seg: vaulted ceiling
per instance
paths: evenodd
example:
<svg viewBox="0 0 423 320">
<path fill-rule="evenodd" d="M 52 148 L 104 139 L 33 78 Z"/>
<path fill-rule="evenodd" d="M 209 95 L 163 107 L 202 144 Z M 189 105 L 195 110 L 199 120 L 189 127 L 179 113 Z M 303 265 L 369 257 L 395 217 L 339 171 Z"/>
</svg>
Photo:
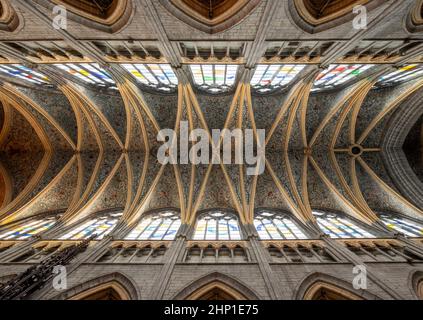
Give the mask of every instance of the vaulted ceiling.
<svg viewBox="0 0 423 320">
<path fill-rule="evenodd" d="M 250 1 L 246 9 L 238 10 L 234 2 L 232 21 L 227 20 L 223 29 L 208 25 L 204 10 L 200 27 L 196 16 L 180 9 L 189 1 L 156 2 L 141 0 L 117 6 L 110 1 L 99 2 L 98 12 L 93 6 L 80 13 L 81 6 L 95 5 L 93 1 L 67 2 L 71 12 L 68 30 L 52 30 L 45 14 L 52 4 L 64 1 L 34 0 L 40 5 L 34 8 L 24 1 L 16 0 L 26 24 L 19 34 L 2 33 L 6 40 L 0 43 L 0 60 L 9 65 L 19 63 L 25 64 L 48 76 L 48 86 L 37 86 L 1 77 L 2 128 L 0 134 L 2 153 L 0 168 L 5 189 L 0 214 L 0 224 L 48 211 L 66 211 L 61 219 L 68 223 L 103 210 L 123 208 L 123 220 L 132 223 L 147 211 L 169 207 L 180 208 L 183 222 L 193 223 L 198 212 L 205 209 L 226 208 L 236 211 L 243 222 L 252 223 L 255 208 L 269 207 L 288 211 L 306 223 L 314 223 L 312 208 L 340 211 L 370 224 L 378 220 L 376 211 L 393 211 L 416 217 L 422 216 L 422 197 L 411 196 L 404 184 L 409 182 L 415 192 L 420 191 L 416 174 L 407 175 L 408 180 L 395 178 L 395 173 L 410 168 L 396 133 L 409 133 L 413 124 L 411 120 L 398 129 L 394 116 L 419 119 L 418 99 L 422 96 L 421 78 L 383 88 L 374 86 L 391 65 L 395 68 L 422 61 L 422 45 L 418 34 L 410 35 L 404 30 L 396 31 L 394 40 L 380 41 L 381 34 L 388 37 L 391 29 L 409 12 L 411 1 L 399 2 L 392 1 L 370 12 L 380 18 L 387 14 L 380 27 L 365 31 L 355 31 L 345 22 L 334 31 L 323 31 L 316 36 L 301 29 L 288 16 L 295 7 L 279 6 L 277 1 Z M 178 128 L 179 120 L 187 120 L 192 128 L 219 129 L 266 129 L 266 160 L 264 174 L 257 176 L 247 176 L 243 165 L 161 165 L 157 160 L 157 132 L 164 128 Z M 232 89 L 217 95 L 206 94 L 194 85 L 188 66 L 194 63 L 224 64 L 237 63 L 240 70 Z M 258 95 L 250 85 L 254 70 L 260 64 L 305 63 L 307 68 L 295 80 L 269 94 Z M 141 85 L 119 63 L 167 63 L 173 67 L 179 81 L 174 93 L 164 94 Z M 313 84 L 320 71 L 333 63 L 363 63 L 381 63 L 376 70 L 332 90 L 314 91 Z M 112 77 L 116 90 L 84 83 L 57 71 L 47 63 L 67 63 L 96 62 L 102 65 Z M 341 2 L 308 1 L 322 19 Z M 110 10 L 125 18 L 109 23 L 106 16 Z M 39 41 L 31 30 L 46 30 L 46 41 Z M 232 1 L 212 2 L 217 15 L 219 6 L 231 6 Z M 33 15 L 46 19 L 27 19 Z"/>
<path fill-rule="evenodd" d="M 136 85 L 124 75 L 118 82 L 119 93 L 113 95 L 100 93 L 70 82 L 60 85 L 57 91 L 48 91 L 5 85 L 0 88 L 3 106 L 8 106 L 7 117 L 11 117 L 13 123 L 3 141 L 2 165 L 12 181 L 13 191 L 9 201 L 0 211 L 0 218 L 5 222 L 47 211 L 66 210 L 63 220 L 72 221 L 102 210 L 124 208 L 124 219 L 132 221 L 149 210 L 171 207 L 180 209 L 184 223 L 193 223 L 197 212 L 205 209 L 226 208 L 237 211 L 243 222 L 251 223 L 255 209 L 262 207 L 278 208 L 290 212 L 307 224 L 313 221 L 312 208 L 321 208 L 333 211 L 342 211 L 369 224 L 377 220 L 376 211 L 398 211 L 414 217 L 420 217 L 422 212 L 417 203 L 401 194 L 387 172 L 384 162 L 383 140 L 391 115 L 422 93 L 422 80 L 384 89 L 373 89 L 377 76 L 356 82 L 340 90 L 311 94 L 310 89 L 316 75 L 313 71 L 283 94 L 252 97 L 250 85 L 240 82 L 234 94 L 219 96 L 197 94 L 189 83 L 180 83 L 177 96 L 142 93 Z M 178 128 L 179 120 L 188 121 L 192 128 L 221 129 L 266 129 L 266 170 L 261 176 L 246 176 L 245 165 L 162 165 L 157 162 L 156 153 L 160 144 L 155 137 L 161 128 Z M 388 152 L 402 152 L 401 147 Z"/>
</svg>

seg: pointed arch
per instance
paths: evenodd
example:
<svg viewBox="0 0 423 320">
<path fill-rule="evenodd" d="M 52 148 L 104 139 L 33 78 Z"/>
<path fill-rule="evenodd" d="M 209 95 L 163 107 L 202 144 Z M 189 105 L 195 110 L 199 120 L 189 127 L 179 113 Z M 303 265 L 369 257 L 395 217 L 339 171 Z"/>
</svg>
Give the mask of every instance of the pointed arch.
<svg viewBox="0 0 423 320">
<path fill-rule="evenodd" d="M 286 4 L 292 18 L 298 27 L 307 32 L 312 34 L 317 33 L 336 27 L 354 19 L 355 15 L 352 9 L 357 6 L 365 6 L 369 11 L 386 2 L 385 0 L 289 0 Z"/>
<path fill-rule="evenodd" d="M 106 283 L 90 289 L 83 292 L 73 297 L 69 298 L 69 300 L 131 300 L 128 294 L 125 289 L 121 286 L 119 282 L 113 281 Z"/>
<path fill-rule="evenodd" d="M 419 283 L 417 291 L 417 294 L 420 300 L 423 300 L 423 281 L 422 279 Z"/>
<path fill-rule="evenodd" d="M 238 280 L 230 276 L 217 272 L 213 272 L 202 277 L 189 284 L 189 285 L 172 298 L 172 300 L 212 300 L 216 299 L 221 300 L 258 300 L 259 298 L 256 293 Z"/>
<path fill-rule="evenodd" d="M 210 1 L 198 0 L 160 0 L 160 3 L 175 16 L 182 21 L 195 28 L 204 32 L 212 34 L 221 32 L 231 28 L 248 16 L 261 2 L 261 0 L 219 0 L 215 1 L 210 5 Z"/>
<path fill-rule="evenodd" d="M 355 290 L 349 282 L 329 275 L 318 272 L 316 272 L 305 277 L 300 283 L 295 291 L 293 299 L 296 300 L 379 300 L 382 299 L 366 290 Z"/>
<path fill-rule="evenodd" d="M 10 4 L 8 0 L 0 0 L 0 30 L 2 31 L 6 31 L 11 32 L 16 31 L 20 24 L 18 15 L 14 9 Z"/>
<path fill-rule="evenodd" d="M 303 300 L 363 300 L 362 298 L 346 290 L 330 284 L 323 282 L 316 282 L 308 289 L 303 298 Z"/>
<path fill-rule="evenodd" d="M 134 11 L 134 1 L 128 0 L 104 0 L 98 5 L 92 1 L 80 0 L 35 0 L 37 3 L 50 10 L 54 7 L 58 5 L 65 7 L 68 11 L 68 18 L 85 26 L 109 33 L 116 33 L 120 31 L 129 23 Z"/>
<path fill-rule="evenodd" d="M 397 109 L 390 119 L 384 132 L 382 143 L 382 156 L 385 167 L 394 184 L 402 196 L 420 208 L 423 207 L 423 184 L 418 178 L 409 163 L 403 149 L 404 144 L 408 135 L 419 118 L 423 116 L 423 110 L 421 106 L 423 102 L 422 90 L 420 90 L 400 104 Z"/>
<path fill-rule="evenodd" d="M 417 270 L 418 271 L 413 271 L 410 273 L 409 280 L 409 287 L 410 289 L 417 299 L 422 300 L 423 300 L 423 271 Z"/>
<path fill-rule="evenodd" d="M 423 0 L 417 0 L 414 6 L 413 5 L 410 12 L 408 15 L 406 22 L 406 26 L 408 31 L 412 33 L 418 32 L 422 32 L 423 30 Z"/>
<path fill-rule="evenodd" d="M 140 298 L 135 282 L 127 276 L 119 272 L 114 272 L 116 273 L 107 274 L 80 284 L 53 298 L 53 300 L 139 300 Z"/>
</svg>

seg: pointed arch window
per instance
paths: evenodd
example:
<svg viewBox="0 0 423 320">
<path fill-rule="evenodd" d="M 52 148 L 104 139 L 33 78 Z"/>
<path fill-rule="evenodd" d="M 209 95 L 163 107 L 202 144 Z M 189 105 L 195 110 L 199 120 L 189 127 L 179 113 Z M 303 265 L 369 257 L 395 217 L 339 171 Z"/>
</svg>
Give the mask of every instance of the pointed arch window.
<svg viewBox="0 0 423 320">
<path fill-rule="evenodd" d="M 268 65 L 262 64 L 257 66 L 256 70 L 252 79 L 251 82 L 252 87 L 259 93 L 264 93 L 272 91 L 285 86 L 291 83 L 305 67 L 305 65 L 292 65 L 270 64 Z"/>
<path fill-rule="evenodd" d="M 411 220 L 396 216 L 388 214 L 381 214 L 379 216 L 383 223 L 390 229 L 404 234 L 410 237 L 423 237 L 423 224 L 420 224 Z"/>
<path fill-rule="evenodd" d="M 179 213 L 172 211 L 165 211 L 160 213 L 150 214 L 146 216 L 147 217 L 142 218 L 138 225 L 125 237 L 125 240 L 174 240 L 179 229 L 181 225 L 181 221 Z"/>
<path fill-rule="evenodd" d="M 254 224 L 261 240 L 272 240 L 295 239 L 307 239 L 307 236 L 305 234 L 291 218 L 284 214 L 280 213 L 276 213 L 267 211 L 264 211 L 257 214 L 254 220 Z"/>
<path fill-rule="evenodd" d="M 49 85 L 50 83 L 48 77 L 41 73 L 37 71 L 31 69 L 23 65 L 17 64 L 0 64 L 0 73 L 13 78 L 18 78 L 32 83 L 38 85 Z"/>
<path fill-rule="evenodd" d="M 403 66 L 397 70 L 389 73 L 386 75 L 381 77 L 377 85 L 380 86 L 388 85 L 405 82 L 423 76 L 423 64 L 411 64 Z"/>
<path fill-rule="evenodd" d="M 92 235 L 96 235 L 95 239 L 100 240 L 112 232 L 122 214 L 123 213 L 111 213 L 107 214 L 101 214 L 89 219 L 77 226 L 73 228 L 66 234 L 59 238 L 61 240 L 76 240 L 87 239 L 91 237 Z"/>
<path fill-rule="evenodd" d="M 195 240 L 241 240 L 241 233 L 239 224 L 238 219 L 235 214 L 219 211 L 213 211 L 200 215 L 197 221 L 193 238 Z"/>
<path fill-rule="evenodd" d="M 116 89 L 115 83 L 112 79 L 109 73 L 105 70 L 98 64 L 94 63 L 83 63 L 81 64 L 55 64 L 56 67 L 66 72 L 84 82 L 94 85 L 105 87 L 110 87 Z"/>
<path fill-rule="evenodd" d="M 337 214 L 329 213 L 318 211 L 313 211 L 319 226 L 323 232 L 332 238 L 375 238 L 375 236 L 365 230 L 356 223 L 353 222 L 349 219 L 344 217 Z"/>
<path fill-rule="evenodd" d="M 166 92 L 170 92 L 175 90 L 178 84 L 178 80 L 172 68 L 169 64 L 121 64 L 128 72 L 130 72 L 135 79 L 142 84 L 155 89 Z"/>
<path fill-rule="evenodd" d="M 324 89 L 335 88 L 335 87 L 353 80 L 358 76 L 362 74 L 373 67 L 375 66 L 371 64 L 358 64 L 352 65 L 343 64 L 339 65 L 331 65 L 325 70 L 318 75 L 314 83 L 313 91 L 316 91 Z"/>
<path fill-rule="evenodd" d="M 230 90 L 234 87 L 237 75 L 238 69 L 238 65 L 224 65 L 204 64 L 200 65 L 194 64 L 189 66 L 190 67 L 194 82 L 199 89 L 212 93 L 218 93 L 225 92 Z"/>
<path fill-rule="evenodd" d="M 53 226 L 57 219 L 54 216 L 41 219 L 36 219 L 22 223 L 12 227 L 0 232 L 0 240 L 24 240 L 41 233 L 47 230 Z"/>
</svg>

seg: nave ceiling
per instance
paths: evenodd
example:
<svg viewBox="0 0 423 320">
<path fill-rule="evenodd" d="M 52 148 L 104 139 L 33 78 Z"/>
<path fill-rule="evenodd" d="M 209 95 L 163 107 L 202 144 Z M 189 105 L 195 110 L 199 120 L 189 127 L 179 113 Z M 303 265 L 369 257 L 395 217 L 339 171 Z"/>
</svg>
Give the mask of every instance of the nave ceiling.
<svg viewBox="0 0 423 320">
<path fill-rule="evenodd" d="M 334 0 L 326 10 L 321 9 L 322 1 L 286 1 L 279 7 L 275 1 L 259 1 L 222 30 L 205 30 L 189 23 L 167 7 L 149 0 L 124 1 L 118 6 L 112 1 L 103 1 L 104 7 L 98 12 L 82 1 L 70 6 L 70 1 L 37 0 L 33 8 L 24 1 L 18 0 L 13 3 L 21 24 L 17 33 L 1 32 L 0 61 L 8 65 L 22 63 L 48 76 L 49 85 L 33 86 L 1 77 L 2 130 L 0 136 L 2 151 L 0 187 L 5 190 L 0 211 L 0 225 L 45 212 L 61 212 L 60 220 L 71 224 L 99 211 L 119 208 L 123 210 L 122 222 L 133 224 L 146 212 L 162 208 L 178 208 L 184 223 L 193 224 L 198 213 L 206 209 L 223 208 L 237 212 L 242 222 L 251 224 L 257 208 L 275 208 L 289 212 L 306 224 L 314 224 L 313 208 L 342 212 L 369 224 L 378 224 L 377 211 L 398 212 L 421 219 L 423 200 L 407 189 L 407 183 L 395 178 L 395 172 L 412 171 L 407 161 L 399 162 L 399 168 L 395 167 L 395 159 L 404 159 L 402 144 L 395 139 L 397 132 L 405 136 L 414 124 L 411 116 L 402 131 L 393 122 L 393 118 L 412 108 L 418 117 L 422 78 L 386 87 L 377 85 L 381 76 L 410 63 L 419 64 L 422 60 L 417 18 L 413 20 L 416 33 L 405 28 L 405 17 L 419 9 L 414 1 L 348 1 L 348 7 L 357 3 L 368 4 L 370 18 L 378 22 L 366 31 L 354 31 L 339 12 L 346 9 Z M 221 129 L 266 129 L 266 167 L 264 174 L 254 177 L 244 175 L 246 167 L 237 165 L 160 165 L 157 161 L 157 131 L 166 128 L 178 128 L 179 120 L 188 120 L 192 128 Z M 195 85 L 188 66 L 203 64 L 234 64 L 239 66 L 236 80 L 231 88 L 213 96 Z M 121 64 L 168 63 L 174 68 L 179 83 L 165 93 L 140 85 Z M 291 83 L 262 95 L 250 82 L 257 65 L 303 64 L 304 68 Z M 332 90 L 316 91 L 313 85 L 320 71 L 334 63 L 373 63 L 377 66 L 366 74 Z M 90 86 L 53 68 L 50 64 L 98 62 L 110 74 L 114 88 Z M 48 9 L 58 3 L 66 4 L 71 13 L 67 31 L 45 27 L 52 17 Z M 306 7 L 317 20 L 336 15 L 332 28 L 319 27 L 323 21 L 304 23 L 291 10 L 293 3 L 307 2 Z M 414 186 L 421 186 L 421 182 L 414 173 L 410 178 Z M 216 5 L 231 5 L 232 1 L 217 1 Z M 191 1 L 172 1 L 175 5 Z"/>
<path fill-rule="evenodd" d="M 313 220 L 312 209 L 324 209 L 343 212 L 369 224 L 375 224 L 377 211 L 400 212 L 415 217 L 420 217 L 419 204 L 404 196 L 391 179 L 385 164 L 385 153 L 403 153 L 401 146 L 384 146 L 384 137 L 390 129 L 390 118 L 407 104 L 412 105 L 421 95 L 422 81 L 411 81 L 394 87 L 373 88 L 378 75 L 370 76 L 339 90 L 314 93 L 310 92 L 316 71 L 311 70 L 310 74 L 281 94 L 264 96 L 251 94 L 250 84 L 241 81 L 233 93 L 215 96 L 200 93 L 188 83 L 179 83 L 177 94 L 164 95 L 141 92 L 134 82 L 122 77 L 116 81 L 119 91 L 112 94 L 100 93 L 71 82 L 60 83 L 53 89 L 42 89 L 5 84 L 0 88 L 2 105 L 2 163 L 3 183 L 10 192 L 6 193 L 0 215 L 3 224 L 47 211 L 65 211 L 60 220 L 74 221 L 103 210 L 123 208 L 123 219 L 129 223 L 148 211 L 164 208 L 179 208 L 184 223 L 193 223 L 197 213 L 207 209 L 224 208 L 237 212 L 244 223 L 251 223 L 255 208 L 275 208 L 290 212 L 306 224 Z M 223 129 L 266 129 L 266 170 L 260 176 L 247 176 L 243 165 L 160 165 L 155 154 L 161 144 L 155 140 L 158 130 L 165 128 L 177 128 L 180 119 L 188 121 L 192 128 Z"/>
</svg>

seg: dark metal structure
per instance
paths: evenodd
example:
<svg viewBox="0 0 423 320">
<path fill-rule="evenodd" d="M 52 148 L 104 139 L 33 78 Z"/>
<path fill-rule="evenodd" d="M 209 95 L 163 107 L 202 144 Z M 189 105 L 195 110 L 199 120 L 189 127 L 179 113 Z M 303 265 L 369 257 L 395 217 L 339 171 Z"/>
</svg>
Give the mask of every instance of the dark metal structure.
<svg viewBox="0 0 423 320">
<path fill-rule="evenodd" d="M 24 299 L 33 293 L 42 288 L 54 277 L 53 269 L 57 266 L 64 266 L 68 264 L 80 253 L 86 250 L 90 241 L 94 239 L 96 235 L 94 235 L 89 238 L 79 243 L 61 250 L 37 264 L 31 267 L 24 272 L 17 276 L 0 287 L 0 300 L 20 300 Z"/>
</svg>

